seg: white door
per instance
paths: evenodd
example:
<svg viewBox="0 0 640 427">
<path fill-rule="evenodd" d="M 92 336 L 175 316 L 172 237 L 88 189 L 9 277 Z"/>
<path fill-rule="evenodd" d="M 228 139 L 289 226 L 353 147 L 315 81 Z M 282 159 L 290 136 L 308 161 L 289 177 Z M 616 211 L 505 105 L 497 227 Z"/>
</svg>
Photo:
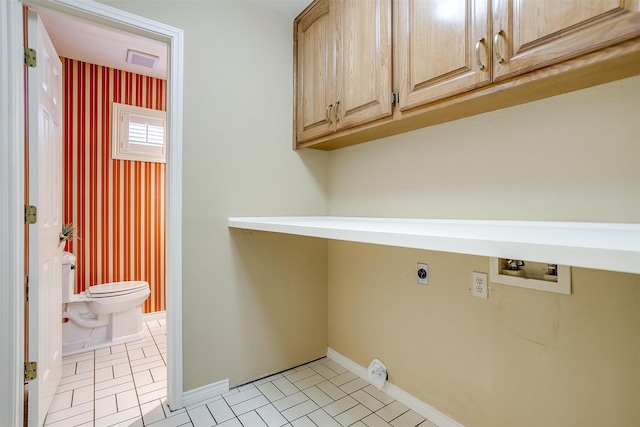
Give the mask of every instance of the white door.
<svg viewBox="0 0 640 427">
<path fill-rule="evenodd" d="M 61 62 L 37 13 L 29 12 L 28 25 L 29 46 L 37 51 L 37 66 L 29 69 L 29 204 L 36 206 L 38 211 L 37 223 L 29 227 L 29 360 L 38 362 L 37 379 L 29 382 L 29 410 L 28 414 L 29 426 L 42 426 L 61 377 L 62 350 L 61 345 L 61 257 L 62 247 L 58 244 L 62 223 L 62 102 L 61 96 L 62 72 Z"/>
</svg>

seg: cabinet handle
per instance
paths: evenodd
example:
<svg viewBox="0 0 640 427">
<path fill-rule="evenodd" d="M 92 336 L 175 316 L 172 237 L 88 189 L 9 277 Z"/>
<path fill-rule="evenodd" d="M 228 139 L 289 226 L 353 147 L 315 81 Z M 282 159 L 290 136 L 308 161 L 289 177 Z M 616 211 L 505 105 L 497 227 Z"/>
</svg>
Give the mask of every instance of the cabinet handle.
<svg viewBox="0 0 640 427">
<path fill-rule="evenodd" d="M 335 104 L 335 121 L 336 123 L 340 121 L 339 110 L 340 101 L 337 101 Z"/>
<path fill-rule="evenodd" d="M 331 119 L 329 115 L 330 110 L 333 106 L 333 104 L 331 104 L 326 107 L 326 112 L 325 117 L 326 115 L 326 121 L 330 124 L 332 123 Z"/>
<path fill-rule="evenodd" d="M 481 44 L 483 44 L 485 40 L 486 39 L 482 38 L 477 41 L 477 42 L 475 46 L 476 60 L 478 66 L 480 70 L 484 70 L 485 66 L 481 61 L 480 54 L 480 48 Z"/>
<path fill-rule="evenodd" d="M 505 59 L 500 55 L 498 47 L 498 43 L 500 36 L 505 36 L 505 32 L 501 29 L 499 32 L 495 34 L 493 42 L 494 46 L 494 52 L 497 59 L 499 63 L 503 63 Z"/>
</svg>

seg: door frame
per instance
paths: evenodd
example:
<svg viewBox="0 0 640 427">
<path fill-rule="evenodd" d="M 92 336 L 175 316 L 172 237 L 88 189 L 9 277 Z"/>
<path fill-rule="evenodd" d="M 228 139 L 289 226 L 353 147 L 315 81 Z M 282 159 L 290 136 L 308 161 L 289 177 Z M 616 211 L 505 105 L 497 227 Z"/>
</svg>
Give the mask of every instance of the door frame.
<svg viewBox="0 0 640 427">
<path fill-rule="evenodd" d="M 7 96 L 0 97 L 0 157 L 0 230 L 2 234 L 0 241 L 0 366 L 5 366 L 6 376 L 0 384 L 0 412 L 7 415 L 8 425 L 22 425 L 23 414 L 24 310 L 24 292 L 23 285 L 24 241 L 23 231 L 24 215 L 24 118 L 22 5 L 38 9 L 47 9 L 167 43 L 168 49 L 167 102 L 167 124 L 168 130 L 166 188 L 167 212 L 166 251 L 167 351 L 167 399 L 172 411 L 183 407 L 182 299 L 182 170 L 183 84 L 183 65 L 184 39 L 183 30 L 89 0 L 0 0 L 0 91 Z"/>
</svg>

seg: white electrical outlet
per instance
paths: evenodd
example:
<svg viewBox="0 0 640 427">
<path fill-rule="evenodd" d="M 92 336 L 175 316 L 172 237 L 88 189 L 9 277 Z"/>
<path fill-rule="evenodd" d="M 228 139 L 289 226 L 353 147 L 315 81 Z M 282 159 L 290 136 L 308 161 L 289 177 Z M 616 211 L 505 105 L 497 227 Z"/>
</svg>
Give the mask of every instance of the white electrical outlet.
<svg viewBox="0 0 640 427">
<path fill-rule="evenodd" d="M 428 264 L 424 263 L 418 263 L 416 273 L 417 271 L 417 283 L 419 284 L 428 285 L 429 275 L 429 269 Z"/>
<path fill-rule="evenodd" d="M 488 278 L 486 273 L 473 272 L 472 283 L 472 293 L 474 296 L 486 299 L 488 298 Z"/>
</svg>

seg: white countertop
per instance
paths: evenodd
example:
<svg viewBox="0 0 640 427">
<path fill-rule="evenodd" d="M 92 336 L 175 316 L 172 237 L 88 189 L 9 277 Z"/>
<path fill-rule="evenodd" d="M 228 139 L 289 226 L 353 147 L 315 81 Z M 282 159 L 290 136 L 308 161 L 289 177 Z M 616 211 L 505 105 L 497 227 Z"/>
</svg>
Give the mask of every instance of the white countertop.
<svg viewBox="0 0 640 427">
<path fill-rule="evenodd" d="M 228 227 L 365 243 L 514 259 L 640 274 L 640 224 L 567 222 L 415 219 L 393 218 L 338 217 L 326 216 L 302 217 L 228 217 Z"/>
</svg>

